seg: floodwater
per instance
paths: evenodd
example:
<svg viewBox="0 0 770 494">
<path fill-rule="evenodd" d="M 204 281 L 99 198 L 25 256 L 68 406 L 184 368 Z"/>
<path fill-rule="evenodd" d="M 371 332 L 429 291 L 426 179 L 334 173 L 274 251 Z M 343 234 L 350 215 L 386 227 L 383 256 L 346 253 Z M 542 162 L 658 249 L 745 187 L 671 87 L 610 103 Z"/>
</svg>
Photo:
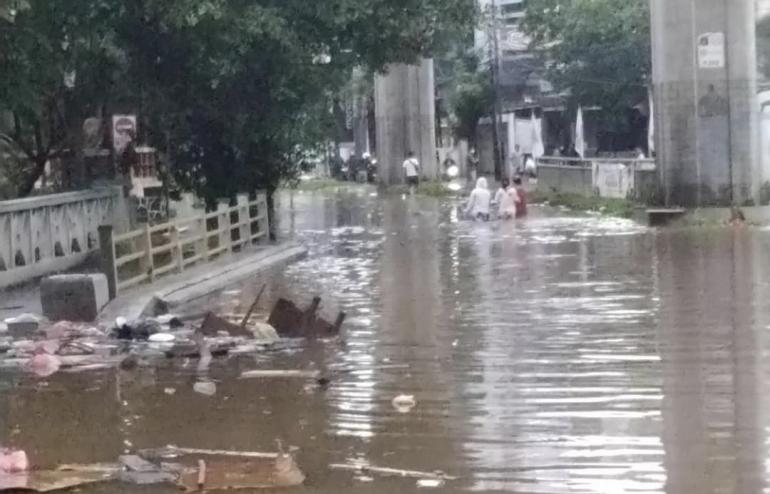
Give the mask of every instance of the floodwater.
<svg viewBox="0 0 770 494">
<path fill-rule="evenodd" d="M 451 203 L 427 198 L 378 198 L 367 188 L 352 192 L 285 195 L 280 228 L 310 246 L 308 258 L 189 308 L 243 312 L 262 283 L 269 283 L 262 312 L 280 295 L 306 302 L 315 294 L 322 294 L 327 317 L 342 309 L 348 313 L 344 337 L 337 341 L 293 344 L 290 349 L 213 363 L 208 374 L 218 387 L 213 397 L 194 393 L 195 363 L 142 367 L 126 376 L 112 371 L 53 377 L 45 384 L 15 375 L 0 377 L 0 443 L 23 447 L 39 465 L 110 461 L 124 451 L 168 445 L 247 450 L 273 450 L 276 438 L 299 448 L 298 461 L 309 476 L 302 493 L 360 493 L 425 492 L 412 480 L 329 470 L 329 464 L 361 460 L 377 466 L 443 472 L 460 478 L 434 490 L 440 492 L 587 493 L 757 493 L 766 491 L 768 426 L 767 337 L 770 327 L 770 231 L 721 229 L 655 231 L 624 221 L 538 211 L 525 222 L 481 224 L 458 222 Z M 235 380 L 242 369 L 320 369 L 333 379 L 326 390 L 307 380 Z M 174 492 L 172 488 L 99 486 L 82 492 Z M 399 394 L 415 395 L 417 406 L 401 414 L 390 403 Z"/>
</svg>

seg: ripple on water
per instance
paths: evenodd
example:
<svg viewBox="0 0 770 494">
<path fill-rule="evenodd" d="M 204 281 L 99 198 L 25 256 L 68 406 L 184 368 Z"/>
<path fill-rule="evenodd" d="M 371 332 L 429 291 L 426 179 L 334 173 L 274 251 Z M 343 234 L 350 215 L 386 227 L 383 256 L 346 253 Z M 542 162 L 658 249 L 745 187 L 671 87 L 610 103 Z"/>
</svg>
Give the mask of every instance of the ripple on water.
<svg viewBox="0 0 770 494">
<path fill-rule="evenodd" d="M 762 239 L 653 232 L 627 221 L 594 217 L 549 217 L 534 207 L 532 219 L 511 224 L 475 224 L 458 221 L 451 204 L 419 198 L 303 194 L 284 210 L 281 226 L 310 247 L 308 258 L 269 276 L 271 286 L 265 304 L 284 294 L 303 300 L 322 293 L 325 312 L 347 311 L 345 340 L 313 344 L 295 341 L 285 349 L 212 366 L 210 376 L 217 384 L 217 395 L 207 398 L 191 391 L 196 378 L 192 370 L 169 365 L 123 386 L 124 404 L 115 402 L 114 376 L 106 374 L 84 405 L 65 398 L 74 385 L 56 378 L 47 386 L 23 384 L 14 391 L 27 405 L 29 420 L 7 405 L 0 409 L 4 424 L 22 425 L 21 438 L 42 448 L 61 436 L 39 424 L 54 423 L 76 435 L 65 447 L 77 453 L 71 461 L 104 461 L 124 449 L 124 439 L 141 448 L 173 443 L 205 447 L 266 449 L 279 437 L 302 449 L 300 456 L 316 492 L 413 492 L 414 480 L 329 474 L 327 464 L 355 459 L 376 465 L 427 471 L 443 470 L 462 478 L 437 489 L 442 492 L 589 493 L 740 492 L 730 488 L 754 478 L 762 479 L 767 420 L 756 410 L 768 390 L 761 377 L 768 368 L 764 341 L 752 329 L 770 327 L 761 276 L 769 265 Z M 321 391 L 314 383 L 245 381 L 232 378 L 241 370 L 257 368 L 316 368 L 333 377 L 329 388 Z M 115 430 L 115 417 L 125 418 L 114 441 L 95 442 L 79 425 L 85 421 L 95 430 Z M 394 397 L 413 394 L 417 405 L 405 414 L 393 409 Z M 250 302 L 256 288 L 247 283 L 234 305 L 241 309 Z M 51 446 L 50 459 L 62 458 L 62 446 Z"/>
</svg>

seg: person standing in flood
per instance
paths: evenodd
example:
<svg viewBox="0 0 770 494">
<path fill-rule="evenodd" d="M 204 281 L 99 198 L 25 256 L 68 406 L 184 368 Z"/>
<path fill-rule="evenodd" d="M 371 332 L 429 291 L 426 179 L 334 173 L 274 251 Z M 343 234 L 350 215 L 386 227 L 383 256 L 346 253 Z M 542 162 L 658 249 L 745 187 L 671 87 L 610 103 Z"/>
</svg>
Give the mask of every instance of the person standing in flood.
<svg viewBox="0 0 770 494">
<path fill-rule="evenodd" d="M 510 186 L 510 182 L 507 178 L 503 178 L 501 187 L 496 193 L 494 201 L 498 209 L 498 218 L 508 220 L 515 218 L 517 210 L 518 196 L 516 189 Z"/>
<path fill-rule="evenodd" d="M 475 181 L 477 176 L 479 163 L 479 159 L 475 149 L 472 148 L 469 153 L 466 159 L 466 170 L 468 183 L 471 184 Z"/>
<path fill-rule="evenodd" d="M 414 193 L 419 185 L 419 178 L 420 164 L 414 153 L 411 150 L 407 155 L 403 165 L 408 186 L 409 186 L 410 194 L 414 194 Z"/>
<path fill-rule="evenodd" d="M 514 178 L 514 187 L 512 187 L 516 192 L 517 198 L 516 205 L 516 209 L 515 218 L 521 218 L 527 216 L 528 212 L 527 207 L 527 193 L 523 185 L 521 177 L 518 176 Z"/>
<path fill-rule="evenodd" d="M 489 221 L 490 215 L 491 194 L 489 190 L 486 178 L 482 177 L 477 180 L 475 189 L 470 194 L 465 210 L 465 216 L 473 220 L 478 220 Z"/>
</svg>

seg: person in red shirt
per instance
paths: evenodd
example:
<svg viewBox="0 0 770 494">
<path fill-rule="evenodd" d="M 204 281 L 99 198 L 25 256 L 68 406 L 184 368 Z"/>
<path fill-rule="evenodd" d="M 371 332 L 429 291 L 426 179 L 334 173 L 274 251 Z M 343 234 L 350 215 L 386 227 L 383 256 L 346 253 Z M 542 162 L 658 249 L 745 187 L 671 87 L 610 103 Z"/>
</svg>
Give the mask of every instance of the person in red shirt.
<svg viewBox="0 0 770 494">
<path fill-rule="evenodd" d="M 522 180 L 520 176 L 516 176 L 513 181 L 518 197 L 518 201 L 516 204 L 516 218 L 521 218 L 527 216 L 528 213 L 527 208 L 527 193 L 522 183 Z"/>
</svg>

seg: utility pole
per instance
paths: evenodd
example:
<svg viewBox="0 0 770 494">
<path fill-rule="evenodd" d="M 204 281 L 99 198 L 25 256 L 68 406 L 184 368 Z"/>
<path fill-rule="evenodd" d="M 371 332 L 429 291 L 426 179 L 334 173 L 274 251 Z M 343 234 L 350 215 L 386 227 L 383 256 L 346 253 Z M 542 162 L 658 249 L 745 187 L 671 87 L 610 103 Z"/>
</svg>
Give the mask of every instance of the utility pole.
<svg viewBox="0 0 770 494">
<path fill-rule="evenodd" d="M 504 152 L 500 138 L 501 108 L 501 100 L 499 78 L 500 59 L 499 38 L 499 16 L 496 0 L 491 0 L 490 45 L 490 73 L 494 96 L 493 115 L 492 121 L 494 165 L 495 175 L 496 180 L 503 178 L 503 172 L 505 163 Z"/>
</svg>

